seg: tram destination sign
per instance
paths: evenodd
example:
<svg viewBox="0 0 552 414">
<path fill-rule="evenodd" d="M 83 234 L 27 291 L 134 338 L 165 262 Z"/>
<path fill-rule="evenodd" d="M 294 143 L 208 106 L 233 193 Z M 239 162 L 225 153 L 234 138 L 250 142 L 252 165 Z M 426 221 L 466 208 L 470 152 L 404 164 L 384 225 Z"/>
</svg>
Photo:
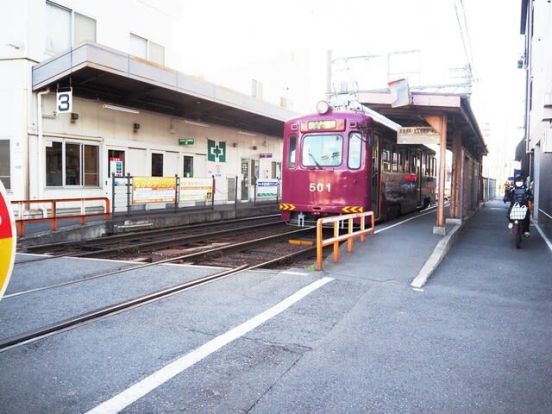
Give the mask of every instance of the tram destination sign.
<svg viewBox="0 0 552 414">
<path fill-rule="evenodd" d="M 397 144 L 439 144 L 440 140 L 440 136 L 438 132 L 431 127 L 424 127 L 402 127 L 398 129 L 397 134 Z"/>
</svg>

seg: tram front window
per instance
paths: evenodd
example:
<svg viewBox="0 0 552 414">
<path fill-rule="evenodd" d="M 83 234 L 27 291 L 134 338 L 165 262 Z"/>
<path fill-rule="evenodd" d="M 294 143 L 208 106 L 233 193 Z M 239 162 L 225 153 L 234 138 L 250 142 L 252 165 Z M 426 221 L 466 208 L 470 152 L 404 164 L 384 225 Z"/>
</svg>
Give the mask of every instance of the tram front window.
<svg viewBox="0 0 552 414">
<path fill-rule="evenodd" d="M 303 138 L 302 147 L 302 164 L 306 167 L 333 167 L 341 165 L 342 161 L 342 156 L 343 138 L 339 135 L 308 135 Z"/>
</svg>

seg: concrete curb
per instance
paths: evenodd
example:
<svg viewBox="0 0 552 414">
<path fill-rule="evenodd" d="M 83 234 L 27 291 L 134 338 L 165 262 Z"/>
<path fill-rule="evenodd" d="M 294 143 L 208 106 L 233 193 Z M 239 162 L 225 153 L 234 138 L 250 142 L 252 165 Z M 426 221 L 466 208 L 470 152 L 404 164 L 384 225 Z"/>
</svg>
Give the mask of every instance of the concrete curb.
<svg viewBox="0 0 552 414">
<path fill-rule="evenodd" d="M 414 288 L 422 288 L 426 283 L 432 274 L 444 258 L 456 240 L 460 230 L 469 219 L 473 216 L 474 212 L 459 223 L 457 221 L 447 220 L 455 224 L 451 231 L 439 241 L 434 250 L 417 275 L 411 282 L 410 286 Z"/>
<path fill-rule="evenodd" d="M 417 275 L 409 285 L 414 288 L 419 288 L 423 287 L 431 275 L 443 259 L 447 253 L 454 241 L 455 237 L 462 225 L 455 225 L 451 231 L 439 241 L 434 250 Z"/>
</svg>

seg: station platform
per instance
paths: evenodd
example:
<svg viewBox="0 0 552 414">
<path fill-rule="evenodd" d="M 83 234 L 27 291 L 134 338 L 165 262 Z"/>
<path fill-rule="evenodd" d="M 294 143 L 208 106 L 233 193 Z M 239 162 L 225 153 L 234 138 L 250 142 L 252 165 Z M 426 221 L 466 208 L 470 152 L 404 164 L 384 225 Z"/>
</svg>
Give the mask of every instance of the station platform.
<svg viewBox="0 0 552 414">
<path fill-rule="evenodd" d="M 208 206 L 203 208 L 155 209 L 144 211 L 134 211 L 130 213 L 118 212 L 114 214 L 108 219 L 101 217 L 89 217 L 84 225 L 80 225 L 78 219 L 62 219 L 58 221 L 58 227 L 57 231 L 52 231 L 48 222 L 26 223 L 25 228 L 25 236 L 18 238 L 18 246 L 27 246 L 68 241 L 77 241 L 100 237 L 105 234 L 113 234 L 136 230 L 143 230 L 183 225 L 248 217 L 258 215 L 279 214 L 279 204 L 274 202 L 242 202 L 235 204 L 217 204 L 212 207 Z"/>
<path fill-rule="evenodd" d="M 5 413 L 58 411 L 69 406 L 72 413 L 112 408 L 133 413 L 170 412 L 382 412 L 550 412 L 552 397 L 549 344 L 552 339 L 551 305 L 552 301 L 551 250 L 535 228 L 520 250 L 515 249 L 505 220 L 506 206 L 492 201 L 475 213 L 450 240 L 454 243 L 422 288 L 410 286 L 444 239 L 432 233 L 436 211 L 425 211 L 377 227 L 377 233 L 362 243 L 355 241 L 353 253 L 342 252 L 340 263 L 334 264 L 329 254 L 320 273 L 309 267 L 249 271 L 100 320 L 0 354 L 0 387 L 3 391 Z M 150 290 L 216 271 L 212 268 L 181 265 L 160 265 L 118 276 L 16 296 L 19 292 L 130 264 L 97 259 L 61 258 L 16 266 L 6 296 L 0 303 L 3 338 Z M 316 284 L 308 293 L 286 307 L 282 306 L 298 293 Z M 174 363 L 193 355 L 194 362 L 177 369 Z M 246 331 L 245 325 L 262 316 L 266 319 Z M 35 256 L 18 254 L 17 261 L 34 260 Z M 200 358 L 196 353 L 209 345 L 210 351 Z M 126 406 L 112 405 L 119 396 Z M 148 381 L 147 392 L 140 387 L 143 381 Z M 155 383 L 157 377 L 169 378 Z"/>
</svg>

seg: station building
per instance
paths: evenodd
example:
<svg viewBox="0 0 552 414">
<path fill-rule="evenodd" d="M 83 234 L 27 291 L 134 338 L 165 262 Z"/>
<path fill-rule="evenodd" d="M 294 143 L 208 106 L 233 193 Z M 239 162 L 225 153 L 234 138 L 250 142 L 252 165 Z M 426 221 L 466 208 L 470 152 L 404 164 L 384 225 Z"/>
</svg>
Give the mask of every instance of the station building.
<svg viewBox="0 0 552 414">
<path fill-rule="evenodd" d="M 216 184 L 215 200 L 229 200 L 235 191 L 241 200 L 249 200 L 257 178 L 280 178 L 283 122 L 296 114 L 284 108 L 210 83 L 177 70 L 178 62 L 171 38 L 175 3 L 141 0 L 118 2 L 89 2 L 81 0 L 8 0 L 0 6 L 5 18 L 0 30 L 0 177 L 13 200 L 110 196 L 112 176 L 126 175 L 152 177 L 214 177 Z"/>
<path fill-rule="evenodd" d="M 552 4 L 547 0 L 521 0 L 521 22 L 520 31 L 525 37 L 525 50 L 518 66 L 526 70 L 526 98 L 525 131 L 524 139 L 518 147 L 516 158 L 522 162 L 523 172 L 531 177 L 534 183 L 534 199 L 533 220 L 539 224 L 548 237 L 552 237 L 552 77 L 552 55 L 550 51 L 552 47 Z"/>
</svg>

